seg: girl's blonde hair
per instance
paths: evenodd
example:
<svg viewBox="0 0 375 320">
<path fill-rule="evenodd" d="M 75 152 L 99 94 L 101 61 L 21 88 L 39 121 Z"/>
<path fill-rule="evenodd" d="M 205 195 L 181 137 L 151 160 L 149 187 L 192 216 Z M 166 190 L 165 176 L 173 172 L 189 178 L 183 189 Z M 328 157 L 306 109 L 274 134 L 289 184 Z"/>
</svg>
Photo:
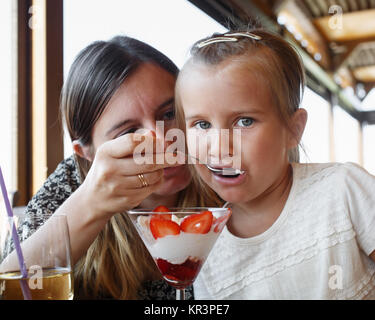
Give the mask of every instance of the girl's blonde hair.
<svg viewBox="0 0 375 320">
<path fill-rule="evenodd" d="M 185 127 L 183 111 L 179 95 L 179 85 L 184 73 L 188 71 L 194 64 L 217 65 L 224 61 L 232 59 L 250 67 L 248 72 L 254 73 L 269 85 L 273 105 L 283 124 L 291 131 L 289 120 L 294 113 L 299 107 L 303 94 L 305 83 L 305 79 L 304 68 L 300 56 L 291 44 L 278 35 L 262 29 L 254 29 L 252 30 L 239 30 L 233 31 L 223 34 L 215 34 L 210 37 L 200 40 L 194 44 L 191 50 L 191 56 L 180 72 L 176 85 L 176 111 L 181 129 Z M 299 149 L 297 147 L 289 151 L 288 157 L 290 162 L 299 162 Z M 236 38 L 238 41 L 229 41 L 228 38 Z"/>
</svg>

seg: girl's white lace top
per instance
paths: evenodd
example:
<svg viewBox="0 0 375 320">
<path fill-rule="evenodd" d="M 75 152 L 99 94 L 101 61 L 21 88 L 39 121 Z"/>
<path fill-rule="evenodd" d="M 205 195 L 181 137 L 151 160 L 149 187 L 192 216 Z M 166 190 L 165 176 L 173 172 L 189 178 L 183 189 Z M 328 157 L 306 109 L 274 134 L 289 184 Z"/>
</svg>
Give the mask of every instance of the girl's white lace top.
<svg viewBox="0 0 375 320">
<path fill-rule="evenodd" d="M 237 238 L 225 228 L 211 252 L 194 285 L 195 299 L 375 299 L 375 262 L 368 257 L 375 249 L 375 177 L 353 163 L 335 164 L 293 164 L 293 182 L 288 199 L 281 214 L 271 227 L 262 234 L 249 238 Z"/>
</svg>

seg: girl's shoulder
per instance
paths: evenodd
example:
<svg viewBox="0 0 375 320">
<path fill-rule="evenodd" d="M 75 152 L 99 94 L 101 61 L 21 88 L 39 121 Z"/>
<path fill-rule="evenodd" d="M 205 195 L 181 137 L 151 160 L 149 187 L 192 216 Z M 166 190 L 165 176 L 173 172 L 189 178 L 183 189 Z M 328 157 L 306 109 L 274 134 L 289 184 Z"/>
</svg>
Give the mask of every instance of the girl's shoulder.
<svg viewBox="0 0 375 320">
<path fill-rule="evenodd" d="M 292 165 L 295 179 L 299 180 L 301 184 L 313 185 L 318 184 L 322 187 L 324 185 L 337 188 L 339 186 L 349 185 L 353 186 L 353 181 L 356 184 L 366 183 L 373 184 L 375 183 L 375 177 L 359 165 L 351 162 L 341 163 L 334 162 L 332 163 L 293 163 Z"/>
</svg>

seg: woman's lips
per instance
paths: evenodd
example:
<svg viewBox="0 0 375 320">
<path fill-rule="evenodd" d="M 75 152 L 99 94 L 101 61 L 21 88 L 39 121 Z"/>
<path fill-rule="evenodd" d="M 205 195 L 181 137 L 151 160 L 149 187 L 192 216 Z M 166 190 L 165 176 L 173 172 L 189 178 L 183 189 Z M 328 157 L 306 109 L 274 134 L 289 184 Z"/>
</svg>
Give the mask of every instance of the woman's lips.
<svg viewBox="0 0 375 320">
<path fill-rule="evenodd" d="M 162 169 L 164 170 L 164 178 L 168 178 L 177 174 L 178 174 L 178 172 L 185 166 L 183 165 L 178 165 L 180 166 L 166 168 Z"/>
</svg>

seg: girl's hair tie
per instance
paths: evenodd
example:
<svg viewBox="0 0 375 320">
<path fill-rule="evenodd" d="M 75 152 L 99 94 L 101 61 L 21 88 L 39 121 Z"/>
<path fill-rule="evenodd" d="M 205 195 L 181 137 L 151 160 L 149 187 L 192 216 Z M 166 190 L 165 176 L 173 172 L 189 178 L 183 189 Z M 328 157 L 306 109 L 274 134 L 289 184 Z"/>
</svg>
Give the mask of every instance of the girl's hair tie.
<svg viewBox="0 0 375 320">
<path fill-rule="evenodd" d="M 200 48 L 204 47 L 213 43 L 224 42 L 235 42 L 239 40 L 239 38 L 244 37 L 251 38 L 252 40 L 256 40 L 258 41 L 262 39 L 261 37 L 252 33 L 248 32 L 228 32 L 228 33 L 215 37 L 210 38 L 202 41 L 196 44 L 196 47 Z"/>
</svg>

